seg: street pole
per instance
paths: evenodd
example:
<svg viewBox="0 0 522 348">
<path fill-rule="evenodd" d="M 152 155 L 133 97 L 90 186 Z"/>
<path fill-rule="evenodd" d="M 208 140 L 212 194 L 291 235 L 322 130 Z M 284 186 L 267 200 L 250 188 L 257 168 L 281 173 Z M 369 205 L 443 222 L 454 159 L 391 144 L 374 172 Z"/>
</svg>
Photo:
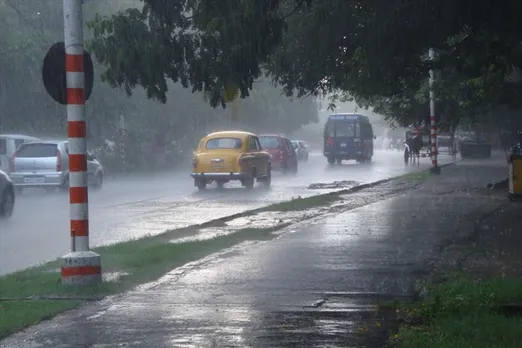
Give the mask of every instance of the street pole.
<svg viewBox="0 0 522 348">
<path fill-rule="evenodd" d="M 85 90 L 83 29 L 82 6 L 82 0 L 63 0 L 66 86 L 68 133 L 70 218 L 71 252 L 62 257 L 61 274 L 63 285 L 86 285 L 101 282 L 102 278 L 101 269 L 101 256 L 89 250 L 89 227 L 88 204 L 87 169 L 86 119 L 85 112 Z"/>
<path fill-rule="evenodd" d="M 430 169 L 430 173 L 435 174 L 440 174 L 440 167 L 438 167 L 437 158 L 437 132 L 436 128 L 435 107 L 435 100 L 434 89 L 435 77 L 434 70 L 430 68 L 429 75 L 429 84 L 430 92 L 429 90 L 430 108 L 430 129 L 431 151 L 431 156 L 432 166 Z M 434 50 L 430 48 L 429 51 L 429 59 L 432 63 L 434 59 Z"/>
</svg>

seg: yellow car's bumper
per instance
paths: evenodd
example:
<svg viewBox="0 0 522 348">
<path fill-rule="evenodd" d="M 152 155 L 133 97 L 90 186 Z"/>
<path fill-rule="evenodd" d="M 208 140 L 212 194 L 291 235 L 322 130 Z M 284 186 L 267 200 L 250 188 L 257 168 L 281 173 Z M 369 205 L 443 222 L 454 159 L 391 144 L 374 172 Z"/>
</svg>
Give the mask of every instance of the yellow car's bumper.
<svg viewBox="0 0 522 348">
<path fill-rule="evenodd" d="M 214 180 L 240 180 L 246 177 L 246 173 L 236 172 L 232 172 L 230 173 L 191 173 L 191 175 L 194 179 L 207 180 L 209 181 Z"/>
</svg>

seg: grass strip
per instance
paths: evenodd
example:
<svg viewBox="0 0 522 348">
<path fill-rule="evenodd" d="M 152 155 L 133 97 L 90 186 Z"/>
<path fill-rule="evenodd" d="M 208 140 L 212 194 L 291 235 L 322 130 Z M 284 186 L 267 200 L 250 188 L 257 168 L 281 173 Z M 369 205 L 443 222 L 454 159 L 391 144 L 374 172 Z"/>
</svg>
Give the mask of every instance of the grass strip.
<svg viewBox="0 0 522 348">
<path fill-rule="evenodd" d="M 433 286 L 428 293 L 427 298 L 420 302 L 409 304 L 402 304 L 397 307 L 397 314 L 402 324 L 397 334 L 392 337 L 391 341 L 395 347 L 402 348 L 434 347 L 439 348 L 519 348 L 522 344 L 522 281 L 515 279 L 498 279 L 478 280 L 459 278 L 440 285 Z"/>
<path fill-rule="evenodd" d="M 95 300 L 111 294 L 121 293 L 138 285 L 156 280 L 173 269 L 245 241 L 256 240 L 266 240 L 274 237 L 273 232 L 287 225 L 280 225 L 269 228 L 248 228 L 210 239 L 192 242 L 174 243 L 168 240 L 167 235 L 174 236 L 176 231 L 169 232 L 164 235 L 144 238 L 94 249 L 101 257 L 103 274 L 118 273 L 123 275 L 114 281 L 106 281 L 96 286 L 82 288 L 62 286 L 59 272 L 60 262 L 55 261 L 36 267 L 20 271 L 0 277 L 0 339 L 31 325 L 91 300 Z M 188 234 L 185 228 L 182 232 Z M 197 233 L 196 228 L 193 233 Z"/>
<path fill-rule="evenodd" d="M 328 193 L 302 198 L 300 197 L 291 199 L 291 200 L 273 204 L 268 206 L 261 209 L 263 211 L 277 211 L 281 212 L 296 211 L 301 211 L 317 207 L 325 206 L 341 199 L 338 193 Z"/>
</svg>

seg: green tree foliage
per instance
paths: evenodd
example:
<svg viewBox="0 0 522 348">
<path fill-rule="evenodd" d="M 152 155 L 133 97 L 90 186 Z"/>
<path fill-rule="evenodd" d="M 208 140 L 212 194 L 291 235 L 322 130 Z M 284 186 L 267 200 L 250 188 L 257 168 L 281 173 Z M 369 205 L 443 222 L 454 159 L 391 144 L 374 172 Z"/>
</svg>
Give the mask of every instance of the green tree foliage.
<svg viewBox="0 0 522 348">
<path fill-rule="evenodd" d="M 105 70 L 104 61 L 95 61 L 95 78 L 93 92 L 86 106 L 90 147 L 99 146 L 104 139 L 118 140 L 119 116 L 124 115 L 129 134 L 127 145 L 134 147 L 127 152 L 135 165 L 148 165 L 142 162 L 154 148 L 172 144 L 176 147 L 175 151 L 192 150 L 198 138 L 206 132 L 219 127 L 246 128 L 256 131 L 291 131 L 305 124 L 317 121 L 317 109 L 314 98 L 297 98 L 293 101 L 283 95 L 281 88 L 275 88 L 269 80 L 255 77 L 261 74 L 255 63 L 258 73 L 252 75 L 250 83 L 253 88 L 250 99 L 236 103 L 236 114 L 229 109 L 213 108 L 205 100 L 216 99 L 209 88 L 194 92 L 181 86 L 185 82 L 184 67 L 179 66 L 180 78 L 164 82 L 163 87 L 169 102 L 162 104 L 148 98 L 157 94 L 147 87 L 147 81 L 155 82 L 166 71 L 155 71 L 149 79 L 140 75 L 139 82 L 146 87 L 136 89 L 131 97 L 126 94 L 124 89 L 102 81 L 100 74 Z M 55 42 L 63 40 L 63 15 L 61 1 L 36 0 L 0 0 L 0 132 L 13 132 L 40 135 L 65 137 L 66 117 L 65 107 L 54 102 L 46 93 L 41 76 L 42 61 L 48 48 Z M 98 16 L 125 11 L 135 13 L 135 7 L 143 4 L 139 0 L 87 1 L 83 7 L 84 17 L 87 23 Z M 149 72 L 177 54 L 186 55 L 181 52 L 163 55 L 158 47 L 157 53 L 143 61 L 143 69 Z M 118 55 L 130 54 L 126 47 L 133 47 L 144 42 L 133 41 L 132 32 L 123 39 L 112 43 Z M 92 31 L 86 26 L 84 32 L 87 41 L 94 37 L 96 30 Z M 230 83 L 227 87 L 229 92 L 237 91 L 236 83 Z M 148 7 L 151 14 L 163 9 L 155 7 Z M 161 26 L 159 22 L 155 24 L 159 32 Z M 208 36 L 205 40 L 219 40 Z M 219 94 L 225 96 L 225 88 Z M 217 60 L 215 64 L 223 64 Z"/>
<path fill-rule="evenodd" d="M 142 10 L 134 8 L 107 18 L 98 16 L 92 24 L 95 38 L 90 45 L 101 63 L 110 67 L 104 77 L 114 86 L 122 86 L 129 92 L 139 84 L 145 88 L 149 97 L 158 99 L 165 102 L 168 88 L 166 78 L 179 82 L 185 87 L 191 86 L 193 92 L 202 91 L 207 95 L 212 106 L 225 103 L 225 92 L 229 89 L 238 88 L 242 97 L 248 96 L 255 80 L 261 76 L 260 64 L 281 40 L 283 20 L 277 16 L 277 1 L 215 1 L 174 0 L 170 1 L 146 1 Z"/>
<path fill-rule="evenodd" d="M 98 59 L 109 68 L 104 76 L 113 86 L 124 86 L 128 91 L 138 85 L 144 86 L 151 97 L 165 101 L 167 89 L 165 79 L 180 80 L 184 86 L 209 93 L 212 106 L 226 103 L 223 91 L 232 86 L 239 88 L 242 97 L 247 96 L 254 80 L 260 76 L 262 66 L 289 95 L 296 92 L 300 95 L 343 92 L 363 104 L 373 104 L 399 123 L 404 124 L 426 113 L 426 81 L 430 67 L 436 69 L 441 80 L 437 87 L 438 108 L 444 116 L 446 124 L 454 124 L 462 117 L 507 104 L 517 107 L 519 90 L 504 83 L 505 70 L 512 64 L 522 65 L 522 31 L 519 26 L 522 3 L 515 1 L 493 3 L 488 0 L 441 1 L 437 0 L 243 0 L 174 0 L 166 2 L 161 0 L 144 0 L 143 10 L 134 9 L 106 18 L 97 18 L 93 23 L 96 39 L 93 48 Z M 427 49 L 433 47 L 439 55 L 433 63 L 426 59 Z"/>
</svg>

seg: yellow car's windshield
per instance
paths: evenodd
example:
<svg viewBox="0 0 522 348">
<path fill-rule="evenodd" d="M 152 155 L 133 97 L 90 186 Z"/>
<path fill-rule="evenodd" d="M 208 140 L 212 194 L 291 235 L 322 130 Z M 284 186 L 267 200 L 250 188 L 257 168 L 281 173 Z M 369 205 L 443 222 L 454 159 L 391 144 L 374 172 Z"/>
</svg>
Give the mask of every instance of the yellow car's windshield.
<svg viewBox="0 0 522 348">
<path fill-rule="evenodd" d="M 242 140 L 238 138 L 232 138 L 226 137 L 228 138 L 215 138 L 208 140 L 206 144 L 206 149 L 208 150 L 225 149 L 241 149 L 242 147 Z"/>
</svg>

